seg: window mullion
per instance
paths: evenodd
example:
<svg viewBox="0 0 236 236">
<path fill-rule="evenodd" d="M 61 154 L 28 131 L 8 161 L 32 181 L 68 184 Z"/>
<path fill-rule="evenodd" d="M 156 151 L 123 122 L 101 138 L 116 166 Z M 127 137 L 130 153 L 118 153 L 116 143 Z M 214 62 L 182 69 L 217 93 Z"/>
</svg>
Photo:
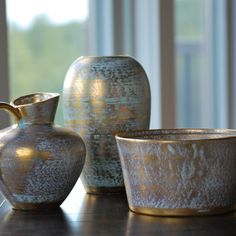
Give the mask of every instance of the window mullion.
<svg viewBox="0 0 236 236">
<path fill-rule="evenodd" d="M 172 128 L 176 126 L 176 97 L 175 93 L 176 89 L 175 76 L 175 58 L 174 29 L 174 0 L 160 0 L 160 47 L 161 83 L 161 110 L 162 128 Z"/>
<path fill-rule="evenodd" d="M 236 26 L 235 22 L 236 4 L 234 0 L 228 0 L 227 3 L 227 46 L 228 66 L 228 117 L 228 127 L 231 128 L 235 128 L 235 116 L 236 118 L 235 100 L 236 98 L 234 92 L 236 88 L 235 78 L 236 74 L 236 70 L 235 66 L 236 60 L 235 62 L 236 56 L 236 47 L 235 43 L 236 37 Z"/>
<path fill-rule="evenodd" d="M 228 100 L 227 95 L 228 95 L 227 90 L 228 83 L 226 79 L 227 77 L 227 32 L 227 22 L 226 18 L 227 14 L 226 9 L 226 1 L 222 0 L 210 0 L 210 7 L 212 14 L 209 33 L 211 34 L 208 44 L 211 45 L 211 56 L 210 61 L 212 62 L 211 71 L 212 72 L 211 77 L 212 102 L 212 108 L 213 106 L 211 117 L 213 127 L 222 128 L 226 128 L 228 125 L 228 111 L 227 104 Z"/>
<path fill-rule="evenodd" d="M 113 38 L 113 25 L 114 21 L 112 13 L 113 5 L 113 1 L 109 0 L 100 0 L 98 1 L 94 0 L 90 0 L 89 3 L 89 36 L 88 34 L 89 40 L 89 50 L 91 55 L 101 56 L 108 55 L 106 56 L 112 55 L 114 51 Z"/>
<path fill-rule="evenodd" d="M 6 12 L 6 5 L 5 0 L 1 0 L 3 1 L 0 1 L 0 39 L 0 86 L 0 100 L 4 101 L 8 101 L 9 99 L 9 86 L 8 67 L 8 55 L 7 48 L 8 50 L 7 43 L 7 33 Z M 0 128 L 2 128 L 8 125 L 9 124 L 9 120 L 7 114 L 1 110 L 0 115 Z"/>
</svg>

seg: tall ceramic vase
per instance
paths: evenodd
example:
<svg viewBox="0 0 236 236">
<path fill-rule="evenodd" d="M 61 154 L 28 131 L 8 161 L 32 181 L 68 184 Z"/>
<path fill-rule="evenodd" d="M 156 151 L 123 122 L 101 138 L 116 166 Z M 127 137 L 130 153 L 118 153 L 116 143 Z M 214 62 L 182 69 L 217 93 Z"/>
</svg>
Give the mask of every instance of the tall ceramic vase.
<svg viewBox="0 0 236 236">
<path fill-rule="evenodd" d="M 134 58 L 126 56 L 111 56 L 109 57 L 80 57 L 71 65 L 68 71 L 64 82 L 63 95 L 63 106 L 65 125 L 71 128 L 78 132 L 85 142 L 87 151 L 87 155 L 84 167 L 81 176 L 82 182 L 87 193 L 110 193 L 119 192 L 124 190 L 123 177 L 118 153 L 114 136 L 117 132 L 149 128 L 150 114 L 150 89 L 147 76 L 143 68 Z"/>
</svg>

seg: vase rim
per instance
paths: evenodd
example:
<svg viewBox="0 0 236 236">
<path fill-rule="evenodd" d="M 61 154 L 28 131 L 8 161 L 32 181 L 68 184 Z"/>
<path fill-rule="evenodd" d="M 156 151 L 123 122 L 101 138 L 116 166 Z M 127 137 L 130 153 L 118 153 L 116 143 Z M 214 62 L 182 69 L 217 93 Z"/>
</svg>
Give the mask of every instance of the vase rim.
<svg viewBox="0 0 236 236">
<path fill-rule="evenodd" d="M 125 55 L 110 55 L 96 56 L 90 55 L 86 56 L 82 56 L 78 58 L 80 59 L 85 58 L 95 58 L 93 59 L 100 58 L 134 58 L 132 56 L 124 54 Z"/>
</svg>

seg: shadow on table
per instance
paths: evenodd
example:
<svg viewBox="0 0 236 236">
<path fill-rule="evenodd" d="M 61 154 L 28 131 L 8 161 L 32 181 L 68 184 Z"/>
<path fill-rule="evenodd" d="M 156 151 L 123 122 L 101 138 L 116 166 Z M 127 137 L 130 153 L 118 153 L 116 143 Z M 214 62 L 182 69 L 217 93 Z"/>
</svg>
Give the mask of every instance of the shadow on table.
<svg viewBox="0 0 236 236">
<path fill-rule="evenodd" d="M 236 212 L 215 216 L 193 217 L 159 217 L 136 214 L 128 210 L 126 195 L 90 195 L 86 194 L 76 201 L 70 201 L 70 204 L 66 204 L 57 210 L 49 211 L 20 211 L 12 210 L 7 203 L 2 207 L 0 217 L 0 236 L 8 235 L 21 236 L 35 236 L 39 235 L 50 236 L 70 236 L 74 235 L 97 236 L 118 236 L 143 236 L 159 235 L 178 236 L 215 236 L 236 235 Z"/>
</svg>

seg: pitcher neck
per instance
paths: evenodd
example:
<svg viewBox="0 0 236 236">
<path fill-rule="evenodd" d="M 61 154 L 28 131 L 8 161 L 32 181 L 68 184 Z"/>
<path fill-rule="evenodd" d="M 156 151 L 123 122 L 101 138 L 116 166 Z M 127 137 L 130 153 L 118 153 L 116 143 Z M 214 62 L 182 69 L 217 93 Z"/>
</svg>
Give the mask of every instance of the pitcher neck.
<svg viewBox="0 0 236 236">
<path fill-rule="evenodd" d="M 53 124 L 54 122 L 57 107 L 60 95 L 56 93 L 34 93 L 36 94 L 32 94 L 25 96 L 21 97 L 17 99 L 13 102 L 13 106 L 17 108 L 19 110 L 21 118 L 20 118 L 19 122 L 20 126 L 22 124 Z"/>
</svg>

